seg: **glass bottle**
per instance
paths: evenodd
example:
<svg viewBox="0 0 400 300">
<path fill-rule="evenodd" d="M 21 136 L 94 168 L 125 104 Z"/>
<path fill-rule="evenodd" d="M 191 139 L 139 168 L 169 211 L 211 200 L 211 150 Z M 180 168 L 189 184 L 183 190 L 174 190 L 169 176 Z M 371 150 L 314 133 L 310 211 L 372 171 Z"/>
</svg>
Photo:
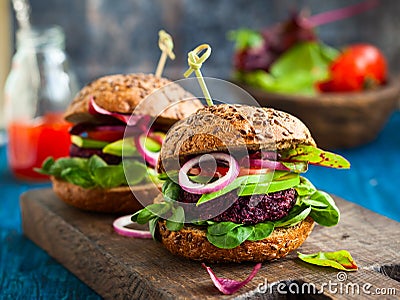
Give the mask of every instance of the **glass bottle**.
<svg viewBox="0 0 400 300">
<path fill-rule="evenodd" d="M 75 77 L 68 64 L 68 60 L 65 50 L 65 37 L 62 28 L 55 26 L 41 29 L 35 28 L 20 30 L 16 34 L 17 39 L 16 50 L 12 60 L 12 67 L 5 84 L 5 105 L 4 109 L 8 140 L 8 162 L 11 170 L 18 179 L 48 179 L 34 171 L 34 167 L 38 169 L 49 155 L 55 158 L 68 156 L 70 141 L 68 131 L 71 125 L 63 120 L 63 113 L 78 89 Z"/>
</svg>

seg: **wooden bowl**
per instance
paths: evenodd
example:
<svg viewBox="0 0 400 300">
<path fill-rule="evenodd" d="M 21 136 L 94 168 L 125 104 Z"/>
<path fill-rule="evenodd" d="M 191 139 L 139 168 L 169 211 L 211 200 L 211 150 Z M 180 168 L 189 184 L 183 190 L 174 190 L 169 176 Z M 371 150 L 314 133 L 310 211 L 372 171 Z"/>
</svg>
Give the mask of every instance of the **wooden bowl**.
<svg viewBox="0 0 400 300">
<path fill-rule="evenodd" d="M 327 149 L 349 148 L 361 145 L 369 142 L 375 139 L 384 126 L 389 117 L 399 102 L 400 92 L 400 80 L 392 80 L 392 81 L 386 85 L 374 90 L 359 92 L 337 93 L 326 93 L 315 96 L 310 96 L 270 93 L 263 90 L 239 83 L 236 83 L 251 94 L 258 102 L 262 106 L 275 108 L 292 114 L 300 119 L 307 125 L 311 132 L 319 147 Z"/>
</svg>

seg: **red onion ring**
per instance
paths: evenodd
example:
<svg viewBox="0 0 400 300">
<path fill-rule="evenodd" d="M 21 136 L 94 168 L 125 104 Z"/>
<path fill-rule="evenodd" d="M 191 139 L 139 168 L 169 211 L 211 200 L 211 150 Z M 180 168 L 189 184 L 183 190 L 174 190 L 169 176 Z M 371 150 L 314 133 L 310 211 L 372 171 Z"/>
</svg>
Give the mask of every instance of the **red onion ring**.
<svg viewBox="0 0 400 300">
<path fill-rule="evenodd" d="M 150 121 L 150 117 L 148 116 L 126 114 L 122 114 L 113 112 L 111 112 L 103 108 L 96 104 L 94 100 L 93 96 L 91 96 L 89 104 L 89 108 L 88 110 L 90 114 L 96 114 L 107 115 L 115 118 L 122 121 L 129 126 L 142 125 L 143 125 L 143 121 L 139 123 L 142 119 L 146 117 L 146 124 L 147 126 Z"/>
<path fill-rule="evenodd" d="M 249 161 L 250 167 L 263 168 L 265 168 L 275 170 L 290 171 L 290 169 L 283 165 L 281 162 L 264 159 L 249 159 Z"/>
<path fill-rule="evenodd" d="M 202 155 L 196 157 L 186 162 L 182 167 L 179 172 L 179 184 L 181 188 L 188 192 L 195 194 L 202 194 L 214 192 L 222 189 L 233 181 L 237 177 L 239 173 L 240 167 L 238 163 L 233 157 L 228 154 L 224 153 L 210 153 L 209 155 L 213 156 L 217 160 L 222 160 L 228 162 L 229 166 L 228 172 L 222 177 L 211 183 L 203 184 L 192 182 L 189 178 L 187 174 L 189 170 L 197 164 L 199 164 Z"/>
<path fill-rule="evenodd" d="M 116 233 L 120 235 L 129 237 L 145 239 L 151 239 L 152 237 L 151 233 L 149 231 L 132 229 L 124 227 L 132 223 L 131 219 L 132 215 L 127 215 L 117 218 L 113 223 L 113 227 Z"/>
<path fill-rule="evenodd" d="M 144 145 L 141 141 L 141 137 L 146 136 L 143 134 L 139 136 L 135 136 L 134 139 L 135 145 L 139 153 L 145 160 L 148 164 L 154 167 L 156 166 L 160 152 L 152 152 L 146 149 Z"/>
</svg>

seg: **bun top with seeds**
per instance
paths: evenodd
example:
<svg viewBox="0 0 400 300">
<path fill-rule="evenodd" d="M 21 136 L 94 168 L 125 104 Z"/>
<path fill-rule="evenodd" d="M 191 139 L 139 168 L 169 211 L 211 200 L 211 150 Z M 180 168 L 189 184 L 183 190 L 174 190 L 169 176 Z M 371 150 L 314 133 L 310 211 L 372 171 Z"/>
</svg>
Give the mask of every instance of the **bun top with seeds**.
<svg viewBox="0 0 400 300">
<path fill-rule="evenodd" d="M 166 136 L 159 160 L 158 171 L 162 173 L 164 169 L 161 163 L 168 163 L 169 160 L 198 154 L 239 149 L 245 146 L 247 150 L 251 151 L 264 150 L 282 150 L 296 147 L 298 144 L 316 146 L 309 130 L 299 119 L 287 113 L 270 108 L 241 105 L 222 104 L 218 105 L 208 106 L 198 110 L 193 114 L 186 118 L 176 123 Z"/>
<path fill-rule="evenodd" d="M 77 123 L 85 121 L 94 121 L 94 116 L 88 112 L 90 100 L 92 96 L 96 104 L 108 111 L 123 114 L 130 114 L 132 113 L 159 117 L 161 123 L 171 124 L 189 115 L 202 107 L 202 103 L 190 93 L 177 84 L 165 78 L 156 77 L 152 74 L 140 74 L 118 74 L 105 76 L 97 79 L 85 86 L 75 97 L 65 113 L 65 119 L 73 123 Z M 157 101 L 152 101 L 147 105 L 139 105 L 143 100 L 154 92 L 156 92 Z M 168 108 L 159 115 L 161 108 Z M 180 100 L 192 100 L 182 102 Z M 158 92 L 156 91 L 163 88 Z"/>
</svg>

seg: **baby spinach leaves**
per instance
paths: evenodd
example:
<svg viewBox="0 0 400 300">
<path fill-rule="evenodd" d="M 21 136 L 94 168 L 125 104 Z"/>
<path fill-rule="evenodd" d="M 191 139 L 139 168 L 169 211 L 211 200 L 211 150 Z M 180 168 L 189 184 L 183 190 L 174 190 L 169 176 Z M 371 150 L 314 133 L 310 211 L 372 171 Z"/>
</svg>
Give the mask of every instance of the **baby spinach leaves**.
<svg viewBox="0 0 400 300">
<path fill-rule="evenodd" d="M 110 188 L 132 184 L 136 184 L 145 181 L 147 177 L 147 167 L 141 162 L 134 160 L 127 160 L 118 165 L 108 165 L 103 159 L 96 155 L 94 155 L 89 158 L 79 158 L 75 157 L 67 158 L 62 158 L 55 160 L 51 157 L 44 161 L 41 168 L 35 170 L 40 173 L 52 176 L 57 178 L 85 188 L 93 188 L 95 187 Z M 134 181 L 127 182 L 125 175 L 125 171 L 135 173 Z"/>
<path fill-rule="evenodd" d="M 355 262 L 350 253 L 346 250 L 340 250 L 335 252 L 321 252 L 310 254 L 306 254 L 298 253 L 298 257 L 302 260 L 308 263 L 321 266 L 333 267 L 334 268 L 345 271 L 357 271 L 358 267 Z"/>
</svg>

